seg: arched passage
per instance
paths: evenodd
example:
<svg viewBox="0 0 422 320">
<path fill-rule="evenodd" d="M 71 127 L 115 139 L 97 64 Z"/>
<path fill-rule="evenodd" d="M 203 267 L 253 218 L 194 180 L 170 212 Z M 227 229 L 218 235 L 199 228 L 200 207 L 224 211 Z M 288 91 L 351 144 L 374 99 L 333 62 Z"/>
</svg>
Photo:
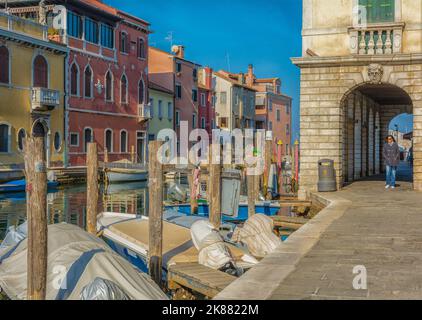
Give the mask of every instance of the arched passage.
<svg viewBox="0 0 422 320">
<path fill-rule="evenodd" d="M 342 102 L 343 110 L 343 162 L 343 185 L 351 182 L 382 173 L 385 166 L 382 156 L 382 151 L 385 137 L 389 134 L 391 120 L 400 114 L 404 113 L 413 114 L 413 105 L 410 96 L 402 89 L 396 86 L 389 84 L 373 84 L 367 83 L 356 87 L 346 94 Z"/>
</svg>

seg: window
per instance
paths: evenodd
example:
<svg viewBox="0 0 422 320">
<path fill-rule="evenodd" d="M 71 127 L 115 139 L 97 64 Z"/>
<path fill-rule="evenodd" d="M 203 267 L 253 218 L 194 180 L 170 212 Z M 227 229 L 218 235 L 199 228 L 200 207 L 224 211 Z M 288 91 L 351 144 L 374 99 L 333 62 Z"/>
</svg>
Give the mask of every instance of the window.
<svg viewBox="0 0 422 320">
<path fill-rule="evenodd" d="M 172 120 L 173 118 L 173 107 L 171 102 L 168 102 L 167 110 L 168 120 Z"/>
<path fill-rule="evenodd" d="M 61 148 L 62 143 L 61 142 L 61 136 L 59 132 L 56 132 L 54 136 L 54 148 L 56 152 L 59 152 Z"/>
<path fill-rule="evenodd" d="M 203 117 L 201 117 L 201 128 L 204 129 L 206 128 L 206 119 Z"/>
<path fill-rule="evenodd" d="M 288 105 L 286 105 L 286 114 L 290 114 L 290 106 Z"/>
<path fill-rule="evenodd" d="M 129 38 L 127 33 L 125 32 L 121 32 L 120 35 L 120 51 L 123 53 L 129 53 Z"/>
<path fill-rule="evenodd" d="M 195 102 L 199 101 L 198 100 L 198 90 L 196 89 L 192 89 L 192 100 Z"/>
<path fill-rule="evenodd" d="M 277 121 L 280 122 L 281 120 L 281 113 L 280 109 L 277 109 L 277 115 L 276 113 L 277 118 Z"/>
<path fill-rule="evenodd" d="M 88 143 L 94 142 L 93 141 L 93 133 L 91 128 L 86 128 L 84 131 L 84 152 L 87 152 L 87 147 Z"/>
<path fill-rule="evenodd" d="M 181 99 L 182 97 L 182 89 L 181 84 L 176 84 L 176 98 Z"/>
<path fill-rule="evenodd" d="M 150 117 L 153 118 L 154 116 L 154 99 L 152 98 L 150 98 Z"/>
<path fill-rule="evenodd" d="M 23 150 L 24 149 L 23 142 L 26 137 L 26 132 L 23 128 L 19 130 L 18 135 L 18 150 L 23 151 Z"/>
<path fill-rule="evenodd" d="M 76 96 L 80 95 L 79 94 L 79 69 L 76 63 L 73 63 L 71 67 L 71 95 Z"/>
<path fill-rule="evenodd" d="M 150 141 L 154 141 L 155 139 L 155 135 L 153 134 L 149 134 L 148 137 L 149 142 Z"/>
<path fill-rule="evenodd" d="M 9 51 L 7 47 L 3 46 L 1 46 L 0 49 L 0 83 L 9 83 Z"/>
<path fill-rule="evenodd" d="M 9 152 L 10 133 L 10 126 L 6 124 L 0 124 L 0 152 L 5 153 Z"/>
<path fill-rule="evenodd" d="M 193 113 L 192 118 L 192 129 L 195 129 L 197 126 L 197 117 L 195 113 Z"/>
<path fill-rule="evenodd" d="M 34 59 L 33 66 L 33 86 L 35 87 L 48 88 L 48 65 L 46 60 L 43 56 L 39 55 Z"/>
<path fill-rule="evenodd" d="M 226 117 L 222 117 L 219 119 L 220 125 L 219 124 L 220 128 L 227 128 L 228 126 L 228 118 Z"/>
<path fill-rule="evenodd" d="M 82 28 L 83 30 L 82 24 L 82 20 L 80 16 L 72 12 L 68 11 L 67 16 L 67 31 L 70 36 L 82 39 Z"/>
<path fill-rule="evenodd" d="M 92 98 L 93 94 L 93 77 L 91 68 L 89 65 L 85 68 L 84 77 L 84 96 L 87 98 Z"/>
<path fill-rule="evenodd" d="M 290 154 L 289 149 L 289 144 L 286 144 L 285 148 L 286 147 L 285 155 L 286 153 L 286 155 Z"/>
<path fill-rule="evenodd" d="M 120 134 L 120 152 L 123 153 L 127 153 L 127 133 L 124 129 Z"/>
<path fill-rule="evenodd" d="M 206 97 L 205 93 L 201 93 L 201 105 L 202 107 L 206 107 Z"/>
<path fill-rule="evenodd" d="M 286 135 L 289 136 L 290 134 L 290 125 L 288 124 L 286 124 Z"/>
<path fill-rule="evenodd" d="M 126 75 L 123 75 L 121 79 L 121 103 L 127 104 L 128 102 L 128 81 Z"/>
<path fill-rule="evenodd" d="M 108 152 L 113 152 L 113 131 L 110 129 L 106 129 L 105 134 L 105 146 Z"/>
<path fill-rule="evenodd" d="M 211 119 L 211 129 L 215 129 L 215 123 L 213 119 Z"/>
<path fill-rule="evenodd" d="M 163 118 L 162 102 L 162 100 L 158 100 L 158 116 L 160 120 Z"/>
<path fill-rule="evenodd" d="M 70 133 L 70 146 L 73 147 L 78 147 L 79 145 L 79 134 L 77 133 Z"/>
<path fill-rule="evenodd" d="M 180 112 L 177 110 L 176 109 L 175 115 L 175 119 L 176 127 L 179 127 L 180 125 Z"/>
<path fill-rule="evenodd" d="M 105 24 L 101 24 L 101 44 L 102 46 L 107 48 L 112 49 L 114 48 L 114 31 L 112 26 Z"/>
<path fill-rule="evenodd" d="M 198 71 L 195 67 L 193 70 L 193 79 L 196 80 L 198 75 Z"/>
<path fill-rule="evenodd" d="M 113 79 L 113 75 L 110 70 L 106 73 L 105 86 L 105 97 L 106 101 L 112 101 L 114 100 L 114 96 L 113 91 L 114 93 L 114 88 L 113 83 L 114 83 Z"/>
<path fill-rule="evenodd" d="M 227 101 L 227 93 L 225 92 L 221 92 L 220 95 L 220 104 L 225 105 L 226 105 Z"/>
<path fill-rule="evenodd" d="M 176 72 L 179 73 L 182 71 L 182 64 L 179 62 L 177 62 L 176 65 Z"/>
<path fill-rule="evenodd" d="M 273 125 L 271 121 L 269 121 L 269 125 L 268 130 L 271 131 L 272 131 L 273 127 Z"/>
<path fill-rule="evenodd" d="M 359 5 L 366 8 L 366 21 L 369 23 L 392 22 L 396 21 L 395 20 L 395 0 L 359 0 Z"/>
<path fill-rule="evenodd" d="M 269 111 L 272 111 L 273 109 L 273 104 L 271 99 L 269 99 L 268 102 L 268 107 Z"/>
<path fill-rule="evenodd" d="M 85 35 L 85 40 L 92 43 L 98 44 L 99 42 L 99 27 L 97 22 L 87 17 L 85 19 L 85 31 L 84 29 Z"/>
<path fill-rule="evenodd" d="M 143 104 L 145 100 L 145 89 L 143 80 L 142 78 L 139 82 L 138 87 L 138 102 L 139 104 Z"/>
<path fill-rule="evenodd" d="M 145 59 L 146 57 L 146 47 L 144 39 L 140 38 L 138 40 L 138 57 L 142 59 Z"/>
</svg>

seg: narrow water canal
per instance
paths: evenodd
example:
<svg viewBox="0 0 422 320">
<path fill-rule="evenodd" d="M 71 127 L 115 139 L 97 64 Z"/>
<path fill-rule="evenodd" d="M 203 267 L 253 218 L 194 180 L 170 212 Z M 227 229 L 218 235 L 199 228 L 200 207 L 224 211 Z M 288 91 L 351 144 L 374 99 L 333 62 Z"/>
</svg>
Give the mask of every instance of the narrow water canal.
<svg viewBox="0 0 422 320">
<path fill-rule="evenodd" d="M 86 199 L 86 185 L 81 185 L 61 187 L 57 190 L 48 194 L 47 201 L 48 222 L 51 224 L 65 222 L 77 225 L 85 229 Z M 148 215 L 148 191 L 146 182 L 140 183 L 131 183 L 111 185 L 105 190 L 101 185 L 101 193 L 99 199 L 99 211 L 108 211 L 144 215 Z M 4 194 L 0 195 L 0 240 L 3 239 L 8 228 L 13 225 L 18 225 L 26 220 L 26 202 L 25 193 L 17 193 L 15 194 Z"/>
</svg>

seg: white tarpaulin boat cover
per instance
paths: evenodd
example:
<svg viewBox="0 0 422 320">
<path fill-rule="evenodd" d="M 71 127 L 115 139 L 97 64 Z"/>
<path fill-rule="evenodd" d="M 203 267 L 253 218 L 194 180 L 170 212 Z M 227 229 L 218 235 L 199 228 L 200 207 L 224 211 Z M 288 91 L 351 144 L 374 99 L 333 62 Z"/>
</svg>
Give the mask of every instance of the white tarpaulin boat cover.
<svg viewBox="0 0 422 320">
<path fill-rule="evenodd" d="M 262 214 L 255 214 L 245 222 L 245 223 L 242 227 L 238 226 L 233 232 L 232 241 L 246 244 L 250 253 L 257 258 L 262 258 L 271 253 L 282 243 L 281 239 L 273 233 L 274 225 L 273 220 L 267 216 Z"/>
<path fill-rule="evenodd" d="M 48 259 L 47 282 L 47 300 L 103 300 L 107 299 L 124 300 L 167 300 L 168 298 L 152 280 L 148 275 L 140 272 L 127 261 L 109 248 L 105 242 L 77 227 L 69 224 L 64 223 L 48 226 Z M 11 299 L 26 300 L 27 292 L 27 242 L 26 237 L 20 237 L 17 233 L 27 233 L 20 230 L 11 230 L 10 242 L 0 245 L 0 286 Z M 13 245 L 13 239 L 18 240 Z"/>
<path fill-rule="evenodd" d="M 192 241 L 199 252 L 198 259 L 199 264 L 218 270 L 230 263 L 235 266 L 234 258 L 225 243 L 223 238 L 210 222 L 206 220 L 201 220 L 194 223 L 191 228 Z"/>
</svg>

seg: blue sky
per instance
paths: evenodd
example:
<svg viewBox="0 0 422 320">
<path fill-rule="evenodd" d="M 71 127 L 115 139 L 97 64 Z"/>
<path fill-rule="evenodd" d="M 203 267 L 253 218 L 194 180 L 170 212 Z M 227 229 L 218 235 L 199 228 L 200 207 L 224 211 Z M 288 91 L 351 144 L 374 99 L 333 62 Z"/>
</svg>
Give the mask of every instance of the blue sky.
<svg viewBox="0 0 422 320">
<path fill-rule="evenodd" d="M 104 2 L 146 20 L 151 23 L 151 28 L 153 32 L 150 37 L 150 44 L 166 51 L 170 51 L 171 43 L 165 39 L 173 31 L 173 44 L 184 44 L 186 58 L 204 66 L 209 66 L 217 70 L 224 69 L 234 72 L 247 71 L 248 64 L 252 63 L 255 68 L 255 74 L 259 77 L 280 77 L 282 81 L 282 91 L 293 98 L 293 139 L 299 138 L 299 114 L 300 72 L 298 68 L 292 64 L 290 58 L 301 56 L 302 0 L 216 0 L 212 1 L 194 0 L 104 0 Z M 411 126 L 411 117 L 407 116 L 395 121 L 403 131 Z"/>
<path fill-rule="evenodd" d="M 247 71 L 248 64 L 252 63 L 255 68 L 255 72 L 258 77 L 280 77 L 282 81 L 282 91 L 293 98 L 293 126 L 295 137 L 299 127 L 299 69 L 291 63 L 290 58 L 301 55 L 301 0 L 216 0 L 212 1 L 190 0 L 104 0 L 107 4 L 115 6 L 150 22 L 153 33 L 150 37 L 150 44 L 170 52 L 170 42 L 165 40 L 169 32 L 173 30 L 174 44 L 183 44 L 186 48 L 186 58 L 205 66 L 207 65 L 217 70 L 230 68 L 231 72 Z"/>
</svg>

